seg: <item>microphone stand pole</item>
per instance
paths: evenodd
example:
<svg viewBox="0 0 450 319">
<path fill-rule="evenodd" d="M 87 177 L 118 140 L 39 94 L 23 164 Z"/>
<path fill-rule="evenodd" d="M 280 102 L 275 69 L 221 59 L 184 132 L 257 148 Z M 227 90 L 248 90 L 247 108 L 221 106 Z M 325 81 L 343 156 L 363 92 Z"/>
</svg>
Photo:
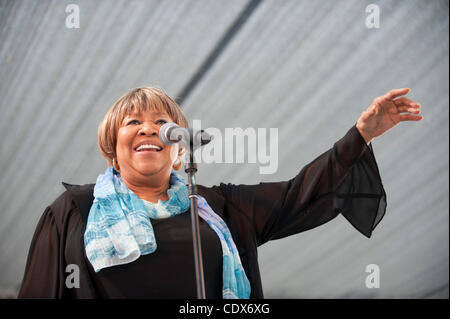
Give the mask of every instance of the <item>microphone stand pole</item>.
<svg viewBox="0 0 450 319">
<path fill-rule="evenodd" d="M 194 254 L 197 298 L 200 299 L 206 299 L 205 290 L 202 255 L 200 235 L 199 228 L 198 211 L 197 190 L 195 176 L 195 172 L 197 172 L 197 166 L 194 160 L 194 154 L 193 142 L 190 138 L 189 157 L 189 161 L 185 165 L 185 171 L 188 175 L 188 184 L 190 203 L 191 218 Z"/>
</svg>

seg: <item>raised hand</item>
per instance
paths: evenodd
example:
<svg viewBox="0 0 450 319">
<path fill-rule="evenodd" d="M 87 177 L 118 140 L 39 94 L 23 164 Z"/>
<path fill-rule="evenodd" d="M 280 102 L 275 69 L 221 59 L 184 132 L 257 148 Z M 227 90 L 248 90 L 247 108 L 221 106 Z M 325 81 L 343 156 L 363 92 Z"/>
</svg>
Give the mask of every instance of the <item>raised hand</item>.
<svg viewBox="0 0 450 319">
<path fill-rule="evenodd" d="M 382 96 L 375 98 L 367 110 L 363 112 L 357 122 L 356 127 L 364 138 L 368 145 L 373 138 L 381 135 L 399 123 L 405 121 L 419 121 L 423 119 L 423 116 L 419 115 L 421 106 L 420 104 L 404 96 L 402 96 L 410 92 L 410 88 L 404 88 L 400 89 L 394 89 Z"/>
</svg>

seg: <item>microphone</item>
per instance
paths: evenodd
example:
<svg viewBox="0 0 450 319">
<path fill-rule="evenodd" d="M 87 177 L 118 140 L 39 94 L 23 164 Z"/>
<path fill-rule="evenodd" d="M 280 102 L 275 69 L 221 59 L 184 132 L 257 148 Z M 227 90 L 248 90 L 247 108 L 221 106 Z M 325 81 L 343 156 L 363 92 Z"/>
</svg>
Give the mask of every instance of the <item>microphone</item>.
<svg viewBox="0 0 450 319">
<path fill-rule="evenodd" d="M 192 143 L 193 150 L 194 149 L 207 144 L 214 138 L 212 136 L 203 130 L 188 128 L 181 127 L 173 122 L 169 122 L 162 125 L 159 131 L 159 136 L 162 142 L 167 145 L 172 145 L 176 143 L 181 143 L 184 147 L 188 147 Z"/>
</svg>

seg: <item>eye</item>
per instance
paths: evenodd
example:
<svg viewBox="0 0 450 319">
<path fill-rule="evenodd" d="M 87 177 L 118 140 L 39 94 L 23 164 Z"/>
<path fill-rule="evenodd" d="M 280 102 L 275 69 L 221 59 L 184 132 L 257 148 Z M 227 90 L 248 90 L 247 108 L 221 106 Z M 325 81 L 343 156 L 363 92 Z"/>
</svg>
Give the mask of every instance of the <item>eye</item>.
<svg viewBox="0 0 450 319">
<path fill-rule="evenodd" d="M 135 125 L 140 124 L 140 121 L 136 119 L 133 119 L 129 121 L 128 120 L 127 125 Z"/>
<path fill-rule="evenodd" d="M 167 123 L 167 121 L 163 119 L 159 119 L 155 122 L 158 124 L 162 124 L 162 125 L 166 123 Z"/>
</svg>

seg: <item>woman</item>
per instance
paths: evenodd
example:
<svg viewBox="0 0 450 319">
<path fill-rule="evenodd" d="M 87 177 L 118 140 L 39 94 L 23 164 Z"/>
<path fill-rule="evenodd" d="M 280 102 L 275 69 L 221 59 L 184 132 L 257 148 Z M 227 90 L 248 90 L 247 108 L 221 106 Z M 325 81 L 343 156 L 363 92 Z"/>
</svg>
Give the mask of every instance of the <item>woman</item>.
<svg viewBox="0 0 450 319">
<path fill-rule="evenodd" d="M 158 136 L 160 126 L 170 121 L 187 128 L 188 124 L 179 106 L 162 91 L 152 88 L 140 88 L 132 90 L 117 100 L 106 114 L 98 129 L 98 145 L 109 163 L 106 172 L 98 177 L 96 184 L 78 185 L 63 184 L 67 190 L 46 209 L 38 225 L 31 244 L 19 298 L 196 298 L 196 293 L 188 194 L 183 178 L 177 171 L 182 163 L 183 150 L 176 144 L 171 146 L 163 145 Z M 257 260 L 257 247 L 270 240 L 286 237 L 321 225 L 333 219 L 340 213 L 359 231 L 368 237 L 385 214 L 386 196 L 371 145 L 371 141 L 402 121 L 420 121 L 420 105 L 404 96 L 410 89 L 398 89 L 376 98 L 351 129 L 327 151 L 306 166 L 290 181 L 252 185 L 221 184 L 213 187 L 198 186 L 201 242 L 203 257 L 206 298 L 264 298 Z"/>
</svg>

